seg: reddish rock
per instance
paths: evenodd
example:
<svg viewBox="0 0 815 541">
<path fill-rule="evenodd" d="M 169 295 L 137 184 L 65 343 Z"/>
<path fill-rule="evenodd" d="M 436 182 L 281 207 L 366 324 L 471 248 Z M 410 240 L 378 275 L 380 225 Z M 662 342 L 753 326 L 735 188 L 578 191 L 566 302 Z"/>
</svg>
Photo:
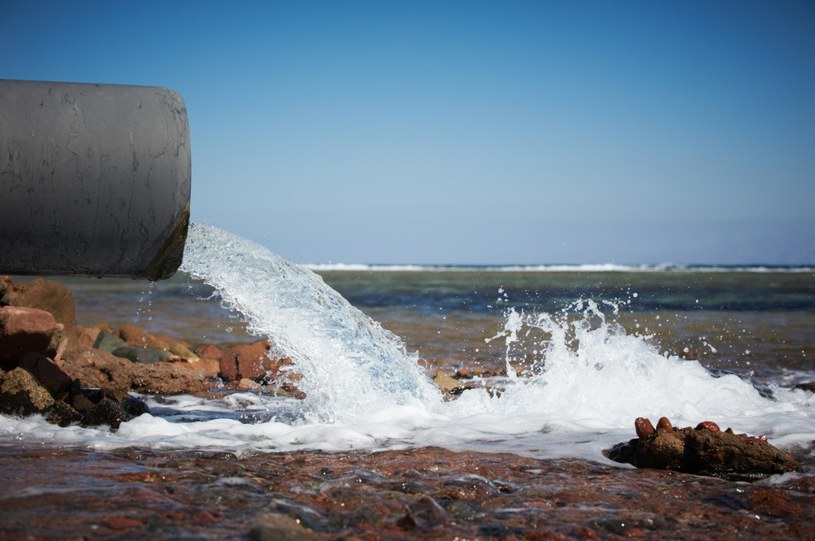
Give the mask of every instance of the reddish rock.
<svg viewBox="0 0 815 541">
<path fill-rule="evenodd" d="M 53 316 L 48 312 L 40 309 L 24 307 L 5 306 L 0 309 L 0 361 L 8 368 L 17 363 L 25 353 L 34 352 L 45 355 L 51 346 L 52 340 L 57 330 L 57 324 Z"/>
<path fill-rule="evenodd" d="M 266 378 L 268 371 L 274 369 L 273 364 L 268 354 L 271 348 L 269 341 L 264 339 L 250 344 L 240 344 L 229 347 L 220 357 L 220 371 L 221 377 L 228 381 L 239 380 L 243 378 L 256 379 Z"/>
<path fill-rule="evenodd" d="M 673 429 L 672 423 L 670 421 L 667 417 L 661 417 L 658 422 L 657 426 L 657 430 L 663 430 L 671 432 Z"/>
<path fill-rule="evenodd" d="M 702 421 L 696 426 L 695 430 L 707 430 L 711 432 L 721 432 L 720 427 L 715 423 L 711 421 Z"/>
<path fill-rule="evenodd" d="M 57 282 L 38 278 L 28 283 L 13 283 L 6 277 L 0 283 L 0 305 L 35 308 L 50 312 L 57 322 L 63 324 L 67 336 L 73 336 L 75 331 L 75 306 L 72 294 L 69 288 Z"/>
<path fill-rule="evenodd" d="M 635 428 L 637 436 L 642 439 L 647 438 L 653 435 L 655 431 L 654 427 L 649 419 L 640 417 L 635 420 Z"/>
<path fill-rule="evenodd" d="M 117 333 L 119 337 L 127 343 L 132 345 L 145 346 L 151 347 L 157 349 L 168 350 L 168 344 L 164 341 L 157 338 L 145 330 L 137 326 L 128 324 L 121 327 Z"/>
<path fill-rule="evenodd" d="M 194 349 L 194 353 L 196 353 L 199 357 L 203 358 L 220 360 L 223 353 L 221 349 L 215 345 L 209 344 L 201 344 Z"/>
<path fill-rule="evenodd" d="M 76 345 L 82 349 L 91 349 L 99 336 L 101 329 L 97 327 L 93 327 L 89 328 L 77 326 L 77 330 Z"/>
<path fill-rule="evenodd" d="M 72 357 L 65 359 L 63 369 L 72 379 L 79 379 L 83 387 L 111 387 L 139 392 L 168 394 L 191 393 L 206 390 L 208 384 L 203 374 L 185 363 L 175 363 L 159 362 L 148 365 L 139 364 L 120 358 L 100 349 L 92 349 Z"/>
<path fill-rule="evenodd" d="M 220 363 L 218 359 L 206 358 L 200 358 L 190 361 L 186 365 L 189 369 L 199 373 L 204 378 L 210 378 L 218 376 L 220 369 Z"/>
</svg>

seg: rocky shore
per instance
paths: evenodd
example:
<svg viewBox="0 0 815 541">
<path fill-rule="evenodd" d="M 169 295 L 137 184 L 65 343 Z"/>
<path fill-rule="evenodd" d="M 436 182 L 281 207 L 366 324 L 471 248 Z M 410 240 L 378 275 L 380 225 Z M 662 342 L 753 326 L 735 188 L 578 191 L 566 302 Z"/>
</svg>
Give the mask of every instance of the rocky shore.
<svg viewBox="0 0 815 541">
<path fill-rule="evenodd" d="M 575 460 L 538 460 L 507 454 L 460 452 L 431 448 L 375 453 L 288 453 L 247 456 L 206 452 L 167 452 L 138 449 L 101 453 L 78 449 L 28 449 L 0 444 L 0 481 L 8 488 L 0 492 L 0 537 L 7 539 L 172 539 L 180 537 L 214 539 L 609 539 L 618 538 L 731 539 L 737 536 L 762 536 L 775 539 L 813 539 L 815 488 L 810 449 L 797 458 L 770 445 L 764 437 L 733 433 L 705 420 L 695 427 L 676 428 L 664 417 L 656 424 L 642 417 L 634 422 L 637 437 L 605 451 L 607 458 L 639 469 Z M 297 385 L 300 377 L 290 359 L 269 357 L 273 346 L 266 339 L 248 343 L 198 344 L 150 333 L 134 325 L 84 327 L 77 324 L 71 291 L 56 282 L 36 280 L 22 285 L 0 276 L 0 412 L 9 415 L 39 414 L 57 425 L 117 426 L 149 410 L 138 394 L 199 394 L 216 385 L 304 399 Z M 436 372 L 434 380 L 449 400 L 498 374 L 461 368 L 454 373 Z"/>
<path fill-rule="evenodd" d="M 90 328 L 77 325 L 72 295 L 69 289 L 56 282 L 39 279 L 23 284 L 14 283 L 7 277 L 0 277 L 0 412 L 8 414 L 41 414 L 56 424 L 108 425 L 115 429 L 119 424 L 147 411 L 146 404 L 128 393 L 164 394 L 201 393 L 217 384 L 240 390 L 258 390 L 283 396 L 304 397 L 294 384 L 300 376 L 290 370 L 292 362 L 288 359 L 271 359 L 268 354 L 272 346 L 267 340 L 233 344 L 192 344 L 182 340 L 152 334 L 134 325 L 125 325 L 115 329 L 103 324 Z"/>
</svg>

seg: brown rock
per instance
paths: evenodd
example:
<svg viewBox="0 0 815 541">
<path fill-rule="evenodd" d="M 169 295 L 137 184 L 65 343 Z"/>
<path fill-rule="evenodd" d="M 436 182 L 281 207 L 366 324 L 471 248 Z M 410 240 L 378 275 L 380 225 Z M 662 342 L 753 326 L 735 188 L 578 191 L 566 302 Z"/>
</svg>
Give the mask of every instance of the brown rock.
<svg viewBox="0 0 815 541">
<path fill-rule="evenodd" d="M 72 294 L 69 288 L 57 282 L 38 278 L 28 283 L 12 283 L 8 278 L 0 284 L 0 305 L 36 308 L 50 312 L 58 322 L 63 324 L 68 332 L 72 332 L 75 325 L 75 307 Z"/>
<path fill-rule="evenodd" d="M 52 361 L 40 353 L 29 352 L 23 358 L 20 367 L 28 371 L 44 388 L 50 392 L 53 397 L 59 400 L 65 397 L 72 383 L 72 378 L 66 374 L 63 370 Z"/>
<path fill-rule="evenodd" d="M 795 459 L 790 455 L 776 448 L 763 439 L 723 432 L 714 432 L 707 429 L 686 430 L 683 460 L 685 471 L 706 475 L 736 479 L 762 478 L 768 475 L 796 471 L 798 468 Z"/>
<path fill-rule="evenodd" d="M 711 421 L 702 421 L 696 426 L 695 430 L 706 430 L 712 432 L 720 432 L 721 430 L 719 426 L 715 423 Z"/>
<path fill-rule="evenodd" d="M 22 355 L 28 352 L 35 352 L 45 355 L 48 351 L 57 328 L 57 324 L 53 316 L 48 312 L 40 309 L 25 307 L 3 306 L 0 310 L 0 361 L 9 369 L 21 359 Z"/>
<path fill-rule="evenodd" d="M 194 349 L 194 351 L 198 356 L 202 358 L 213 359 L 219 360 L 223 354 L 222 350 L 218 347 L 214 345 L 210 344 L 201 344 Z"/>
<path fill-rule="evenodd" d="M 189 361 L 187 365 L 190 369 L 200 374 L 204 378 L 211 378 L 219 375 L 220 369 L 220 364 L 219 360 L 210 358 L 203 358 L 199 357 L 194 360 Z"/>
<path fill-rule="evenodd" d="M 77 335 L 76 343 L 79 348 L 84 349 L 88 349 L 92 348 L 98 337 L 102 329 L 95 327 L 89 328 L 77 326 Z"/>
<path fill-rule="evenodd" d="M 439 370 L 436 374 L 433 379 L 434 384 L 442 391 L 446 393 L 451 393 L 458 389 L 463 387 L 460 381 Z"/>
<path fill-rule="evenodd" d="M 139 364 L 120 358 L 100 349 L 93 349 L 64 360 L 63 370 L 73 379 L 79 379 L 82 387 L 112 387 L 129 391 L 169 394 L 189 393 L 203 391 L 207 386 L 204 375 L 185 363 L 157 362 L 149 365 Z"/>
<path fill-rule="evenodd" d="M 640 417 L 635 420 L 635 430 L 638 437 L 642 439 L 647 438 L 653 435 L 655 431 L 653 425 L 649 419 Z"/>
<path fill-rule="evenodd" d="M 199 357 L 192 351 L 188 347 L 181 343 L 175 342 L 168 344 L 168 350 L 172 357 L 182 361 L 189 362 L 197 361 Z"/>
<path fill-rule="evenodd" d="M 54 405 L 55 401 L 49 392 L 37 382 L 35 378 L 27 371 L 18 367 L 4 374 L 0 380 L 0 412 L 9 414 L 28 415 L 38 413 L 44 413 Z"/>
<path fill-rule="evenodd" d="M 670 431 L 662 429 L 651 433 L 639 430 L 644 418 L 638 418 L 635 424 L 638 434 L 643 433 L 639 438 L 615 446 L 603 453 L 613 460 L 632 464 L 637 467 L 663 469 L 720 477 L 735 480 L 754 480 L 771 475 L 797 470 L 797 463 L 793 457 L 769 444 L 764 437 L 752 437 L 742 434 L 734 434 L 732 430 L 722 432 L 715 423 L 706 420 L 693 428 L 674 429 Z"/>
<path fill-rule="evenodd" d="M 657 429 L 658 430 L 663 430 L 671 432 L 673 429 L 672 423 L 670 421 L 667 417 L 662 417 L 658 420 Z"/>
<path fill-rule="evenodd" d="M 268 370 L 274 368 L 268 354 L 271 348 L 269 341 L 264 339 L 250 344 L 240 344 L 229 347 L 220 357 L 220 371 L 221 377 L 228 381 L 239 380 L 243 378 L 256 379 L 266 378 Z"/>
<path fill-rule="evenodd" d="M 145 330 L 137 326 L 128 324 L 121 327 L 117 333 L 119 337 L 127 343 L 132 345 L 145 346 L 164 350 L 168 349 L 168 343 L 158 339 Z"/>
<path fill-rule="evenodd" d="M 261 389 L 261 384 L 253 380 L 246 378 L 242 378 L 238 383 L 237 389 L 244 391 L 253 391 Z"/>
</svg>

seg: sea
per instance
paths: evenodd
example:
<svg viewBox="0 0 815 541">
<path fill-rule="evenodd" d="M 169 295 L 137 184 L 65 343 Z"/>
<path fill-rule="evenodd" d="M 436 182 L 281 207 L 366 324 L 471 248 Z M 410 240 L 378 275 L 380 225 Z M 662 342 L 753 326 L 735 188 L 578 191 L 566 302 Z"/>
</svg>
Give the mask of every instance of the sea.
<svg viewBox="0 0 815 541">
<path fill-rule="evenodd" d="M 158 334 L 181 338 L 193 344 L 247 342 L 266 336 L 274 343 L 273 354 L 292 357 L 297 386 L 307 394 L 305 401 L 258 392 L 234 392 L 215 380 L 208 396 L 144 396 L 152 410 L 112 431 L 104 428 L 56 427 L 37 417 L 0 416 L 0 437 L 4 445 L 74 447 L 104 451 L 122 448 L 217 450 L 240 454 L 301 450 L 340 451 L 441 447 L 452 450 L 507 452 L 534 458 L 576 458 L 610 464 L 602 450 L 634 437 L 634 418 L 668 416 L 675 426 L 690 426 L 707 419 L 741 433 L 767 436 L 772 444 L 812 458 L 815 439 L 815 394 L 794 387 L 815 380 L 815 266 L 618 265 L 380 265 L 358 264 L 298 265 L 257 244 L 211 226 L 192 225 L 181 270 L 171 279 L 155 283 L 116 279 L 58 278 L 73 290 L 79 325 L 137 325 Z M 468 374 L 455 396 L 442 394 L 432 380 L 439 374 Z"/>
</svg>

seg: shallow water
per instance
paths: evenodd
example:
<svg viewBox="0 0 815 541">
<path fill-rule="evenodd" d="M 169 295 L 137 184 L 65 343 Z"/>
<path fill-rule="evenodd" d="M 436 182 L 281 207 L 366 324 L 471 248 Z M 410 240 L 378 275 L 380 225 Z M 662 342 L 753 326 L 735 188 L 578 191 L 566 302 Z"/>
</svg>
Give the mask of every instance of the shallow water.
<svg viewBox="0 0 815 541">
<path fill-rule="evenodd" d="M 809 269 L 742 269 L 551 271 L 462 269 L 322 271 L 324 279 L 247 241 L 214 228 L 193 228 L 183 268 L 200 279 L 186 275 L 149 287 L 134 282 L 73 281 L 80 322 L 134 322 L 153 331 L 200 342 L 247 340 L 250 332 L 272 338 L 281 353 L 294 357 L 308 400 L 301 402 L 261 395 L 199 399 L 186 396 L 153 401 L 154 414 L 126 423 L 117 433 L 79 428 L 58 429 L 37 420 L 0 419 L 0 428 L 7 437 L 110 449 L 124 446 L 259 451 L 382 449 L 435 445 L 453 449 L 508 451 L 534 457 L 576 457 L 603 462 L 602 449 L 632 436 L 633 418 L 669 416 L 677 425 L 692 425 L 705 418 L 744 433 L 767 434 L 773 443 L 792 449 L 807 448 L 815 438 L 815 403 L 812 394 L 780 387 L 814 379 L 815 280 Z M 481 385 L 501 387 L 500 396 L 483 389 L 466 390 L 456 401 L 445 402 L 428 380 L 438 369 L 475 368 L 504 374 Z M 334 286 L 350 303 L 325 285 Z"/>
<path fill-rule="evenodd" d="M 303 401 L 253 393 L 227 393 L 215 387 L 209 396 L 147 397 L 152 413 L 123 424 L 118 431 L 49 425 L 41 418 L 0 417 L 0 533 L 6 539 L 86 537 L 97 539 L 261 539 L 308 533 L 310 539 L 339 539 L 349 535 L 367 539 L 532 538 L 732 538 L 744 535 L 797 540 L 809 536 L 815 483 L 815 400 L 812 393 L 788 389 L 793 383 L 815 380 L 815 276 L 810 269 L 753 269 L 568 268 L 320 269 L 321 278 L 241 239 L 216 230 L 193 228 L 186 270 L 171 280 L 151 285 L 130 281 L 69 279 L 82 325 L 134 323 L 151 331 L 199 343 L 249 341 L 255 333 L 273 338 L 280 353 L 293 355 L 309 398 Z M 665 416 L 681 427 L 708 418 L 743 433 L 760 434 L 797 456 L 803 471 L 747 485 L 666 472 L 636 470 L 604 458 L 602 450 L 634 436 L 633 418 Z M 453 401 L 444 401 L 428 379 L 439 370 L 451 373 L 460 368 L 492 373 Z"/>
</svg>

